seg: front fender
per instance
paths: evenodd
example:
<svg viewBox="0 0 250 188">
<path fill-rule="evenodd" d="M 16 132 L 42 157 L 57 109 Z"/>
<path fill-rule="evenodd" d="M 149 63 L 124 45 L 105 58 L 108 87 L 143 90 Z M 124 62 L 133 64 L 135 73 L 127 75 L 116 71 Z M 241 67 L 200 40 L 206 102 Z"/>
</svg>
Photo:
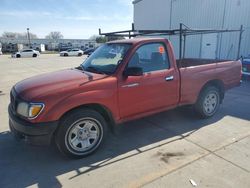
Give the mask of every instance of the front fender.
<svg viewBox="0 0 250 188">
<path fill-rule="evenodd" d="M 49 109 L 47 111 L 42 118 L 42 119 L 46 119 L 48 121 L 54 121 L 58 120 L 67 112 L 75 108 L 89 104 L 97 104 L 101 105 L 105 107 L 112 113 L 114 120 L 118 120 L 119 118 L 119 113 L 117 105 L 117 98 L 116 94 L 117 92 L 111 90 L 107 92 L 107 90 L 103 91 L 104 90 L 96 90 L 94 91 L 90 91 L 73 95 L 66 98 L 58 102 Z"/>
</svg>

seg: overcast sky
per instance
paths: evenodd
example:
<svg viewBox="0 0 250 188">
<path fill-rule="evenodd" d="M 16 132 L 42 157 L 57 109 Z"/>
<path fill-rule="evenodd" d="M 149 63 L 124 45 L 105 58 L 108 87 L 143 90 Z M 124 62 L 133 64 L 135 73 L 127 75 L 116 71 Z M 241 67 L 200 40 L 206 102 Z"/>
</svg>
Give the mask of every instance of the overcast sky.
<svg viewBox="0 0 250 188">
<path fill-rule="evenodd" d="M 133 18 L 133 11 L 132 0 L 58 0 L 60 1 L 52 0 L 1 0 L 0 5 L 0 36 L 4 31 L 19 32 L 26 32 L 26 28 L 29 27 L 31 32 L 38 35 L 41 39 L 51 31 L 59 31 L 63 34 L 64 38 L 88 38 L 94 34 L 98 34 L 98 28 L 101 28 L 105 32 L 119 30 L 130 29 Z"/>
</svg>

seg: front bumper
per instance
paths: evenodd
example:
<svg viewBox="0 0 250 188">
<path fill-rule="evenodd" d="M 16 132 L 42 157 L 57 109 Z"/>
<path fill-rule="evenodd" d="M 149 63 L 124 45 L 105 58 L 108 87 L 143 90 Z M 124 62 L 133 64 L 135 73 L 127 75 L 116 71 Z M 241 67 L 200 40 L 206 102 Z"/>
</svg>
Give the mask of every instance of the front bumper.
<svg viewBox="0 0 250 188">
<path fill-rule="evenodd" d="M 9 115 L 9 125 L 11 132 L 17 135 L 24 137 L 26 141 L 27 141 L 32 144 L 37 145 L 49 145 L 51 141 L 53 134 L 55 131 L 58 125 L 58 121 L 38 123 L 32 123 L 22 119 L 13 113 L 11 108 L 10 105 L 8 109 Z"/>
</svg>

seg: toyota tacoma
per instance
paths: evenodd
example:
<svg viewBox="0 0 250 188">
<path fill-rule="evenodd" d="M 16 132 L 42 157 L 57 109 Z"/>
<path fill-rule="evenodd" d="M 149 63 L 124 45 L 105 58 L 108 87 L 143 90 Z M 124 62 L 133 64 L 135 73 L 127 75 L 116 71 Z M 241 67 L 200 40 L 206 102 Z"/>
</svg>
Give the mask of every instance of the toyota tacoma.
<svg viewBox="0 0 250 188">
<path fill-rule="evenodd" d="M 78 67 L 45 74 L 26 79 L 16 84 L 10 92 L 9 119 L 10 129 L 17 138 L 22 138 L 34 144 L 50 144 L 53 138 L 59 150 L 64 154 L 68 156 L 80 158 L 90 154 L 97 150 L 107 136 L 108 132 L 121 123 L 185 105 L 192 105 L 199 116 L 203 118 L 209 118 L 215 114 L 223 100 L 225 91 L 240 84 L 241 76 L 241 61 L 202 59 L 184 59 L 176 60 L 171 43 L 165 38 L 135 38 L 109 42 L 101 46 Z"/>
</svg>

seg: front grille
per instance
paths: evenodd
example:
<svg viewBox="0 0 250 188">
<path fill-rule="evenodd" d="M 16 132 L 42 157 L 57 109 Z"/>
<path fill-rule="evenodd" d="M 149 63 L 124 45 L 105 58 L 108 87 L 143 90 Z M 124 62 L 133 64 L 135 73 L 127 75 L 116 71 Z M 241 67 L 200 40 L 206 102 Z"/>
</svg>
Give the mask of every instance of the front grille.
<svg viewBox="0 0 250 188">
<path fill-rule="evenodd" d="M 16 112 L 17 104 L 17 99 L 16 94 L 14 90 L 14 89 L 13 87 L 10 93 L 10 105 L 13 112 Z"/>
<path fill-rule="evenodd" d="M 10 103 L 13 104 L 14 102 L 14 97 L 12 91 L 10 93 Z"/>
</svg>

